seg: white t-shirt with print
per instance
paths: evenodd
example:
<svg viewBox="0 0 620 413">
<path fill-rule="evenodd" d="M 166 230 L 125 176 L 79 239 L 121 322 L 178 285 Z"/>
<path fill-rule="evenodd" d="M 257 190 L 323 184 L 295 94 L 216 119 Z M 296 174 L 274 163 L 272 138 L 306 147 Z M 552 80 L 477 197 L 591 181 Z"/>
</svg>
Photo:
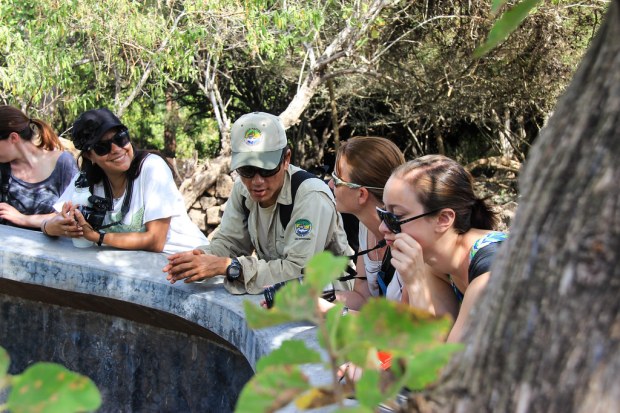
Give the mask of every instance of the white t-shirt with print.
<svg viewBox="0 0 620 413">
<path fill-rule="evenodd" d="M 140 174 L 133 182 L 133 191 L 128 212 L 121 223 L 102 230 L 104 232 L 146 232 L 146 222 L 171 217 L 170 226 L 163 251 L 165 253 L 172 253 L 190 250 L 199 246 L 208 244 L 206 237 L 188 217 L 182 195 L 177 188 L 170 170 L 163 159 L 155 155 L 147 155 L 143 162 Z M 104 225 L 118 221 L 121 217 L 121 210 L 127 191 L 121 198 L 113 200 L 113 211 L 108 212 L 104 220 Z M 64 202 L 71 200 L 75 189 L 77 174 L 54 206 L 57 211 L 61 210 Z M 94 195 L 105 197 L 103 182 L 94 186 Z"/>
</svg>

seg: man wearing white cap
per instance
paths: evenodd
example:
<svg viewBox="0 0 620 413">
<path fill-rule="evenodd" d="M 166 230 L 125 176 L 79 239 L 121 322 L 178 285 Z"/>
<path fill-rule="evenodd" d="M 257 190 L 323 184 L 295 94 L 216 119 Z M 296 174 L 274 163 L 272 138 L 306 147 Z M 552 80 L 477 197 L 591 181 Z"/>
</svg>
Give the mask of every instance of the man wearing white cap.
<svg viewBox="0 0 620 413">
<path fill-rule="evenodd" d="M 240 117 L 233 125 L 231 131 L 232 158 L 230 170 L 236 170 L 239 176 L 235 183 L 218 231 L 209 245 L 184 253 L 168 256 L 169 263 L 164 269 L 171 283 L 184 279 L 187 283 L 225 274 L 225 286 L 231 292 L 237 294 L 248 293 L 255 294 L 262 293 L 265 286 L 299 277 L 308 260 L 317 253 L 327 249 L 338 256 L 351 255 L 341 217 L 336 210 L 333 195 L 325 183 L 299 168 L 290 164 L 291 152 L 288 147 L 284 127 L 277 116 L 261 112 L 254 112 Z"/>
</svg>

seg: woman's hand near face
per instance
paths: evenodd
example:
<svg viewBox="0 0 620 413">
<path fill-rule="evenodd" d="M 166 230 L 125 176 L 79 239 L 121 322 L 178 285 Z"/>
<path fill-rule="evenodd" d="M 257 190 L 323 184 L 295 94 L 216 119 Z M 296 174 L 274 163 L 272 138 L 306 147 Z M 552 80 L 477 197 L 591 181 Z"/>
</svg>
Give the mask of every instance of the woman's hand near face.
<svg viewBox="0 0 620 413">
<path fill-rule="evenodd" d="M 395 239 L 391 246 L 391 252 L 392 256 L 391 263 L 398 272 L 405 286 L 416 284 L 423 280 L 425 272 L 425 265 L 421 246 L 409 235 L 404 233 L 400 233 L 395 235 Z"/>
</svg>

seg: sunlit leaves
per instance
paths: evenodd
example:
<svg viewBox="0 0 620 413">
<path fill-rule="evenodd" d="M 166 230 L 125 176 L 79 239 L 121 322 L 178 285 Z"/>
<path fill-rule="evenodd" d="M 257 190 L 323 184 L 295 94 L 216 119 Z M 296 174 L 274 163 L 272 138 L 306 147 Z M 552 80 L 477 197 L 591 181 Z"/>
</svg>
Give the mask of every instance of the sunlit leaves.
<svg viewBox="0 0 620 413">
<path fill-rule="evenodd" d="M 256 374 L 246 385 L 242 391 L 239 398 L 235 409 L 237 413 L 244 413 L 269 412 L 274 411 L 288 404 L 298 396 L 311 388 L 308 381 L 301 371 L 298 366 L 279 366 L 269 366 L 261 372 Z"/>
<path fill-rule="evenodd" d="M 342 305 L 338 304 L 322 317 L 317 316 L 317 298 L 324 285 L 337 278 L 344 269 L 346 259 L 336 258 L 327 252 L 314 257 L 306 267 L 304 283 L 290 282 L 277 292 L 274 307 L 268 311 L 246 302 L 246 315 L 249 325 L 253 328 L 265 327 L 288 321 L 312 320 L 320 326 L 317 330 L 319 343 L 328 352 L 333 363 L 329 368 L 336 369 L 345 361 L 350 361 L 363 370 L 361 378 L 356 384 L 356 398 L 360 404 L 356 411 L 371 411 L 379 404 L 394 397 L 402 388 L 421 389 L 436 380 L 442 368 L 461 345 L 443 343 L 452 323 L 448 317 L 438 318 L 404 304 L 383 299 L 370 299 L 356 315 L 341 316 Z M 281 347 L 259 361 L 257 368 L 258 374 L 243 391 L 239 406 L 249 409 L 250 401 L 256 404 L 256 411 L 264 411 L 285 405 L 294 399 L 296 407 L 303 409 L 334 403 L 345 393 L 325 388 L 304 388 L 301 381 L 301 374 L 294 366 L 321 361 L 319 353 L 309 349 L 300 341 L 285 341 Z M 380 355 L 391 360 L 391 367 L 386 363 L 383 367 Z M 268 386 L 280 386 L 281 392 Z M 389 374 L 384 373 L 383 369 L 390 369 Z"/>
<path fill-rule="evenodd" d="M 408 388 L 412 390 L 420 390 L 424 388 L 428 385 L 436 381 L 441 368 L 449 361 L 453 353 L 463 348 L 462 344 L 451 343 L 435 347 L 419 353 L 412 357 L 404 376 L 403 381 Z"/>
<path fill-rule="evenodd" d="M 12 377 L 11 384 L 11 389 L 6 402 L 6 407 L 13 413 L 27 412 L 58 413 L 65 413 L 96 410 L 101 404 L 101 397 L 95 385 L 89 378 L 69 370 L 57 364 L 40 362 L 33 364 L 21 374 Z"/>
</svg>

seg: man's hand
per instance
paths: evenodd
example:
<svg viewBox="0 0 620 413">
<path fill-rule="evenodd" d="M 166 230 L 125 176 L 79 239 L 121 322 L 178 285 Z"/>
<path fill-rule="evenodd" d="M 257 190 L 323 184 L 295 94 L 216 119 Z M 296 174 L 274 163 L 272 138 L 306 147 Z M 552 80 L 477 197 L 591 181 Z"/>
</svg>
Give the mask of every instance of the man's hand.
<svg viewBox="0 0 620 413">
<path fill-rule="evenodd" d="M 183 280 L 187 283 L 199 281 L 219 275 L 223 275 L 232 259 L 225 257 L 221 257 L 205 254 L 203 250 L 193 249 L 195 250 L 170 255 L 168 258 L 169 263 L 163 268 L 163 272 L 169 273 L 166 278 L 172 284 L 179 280 Z"/>
</svg>

